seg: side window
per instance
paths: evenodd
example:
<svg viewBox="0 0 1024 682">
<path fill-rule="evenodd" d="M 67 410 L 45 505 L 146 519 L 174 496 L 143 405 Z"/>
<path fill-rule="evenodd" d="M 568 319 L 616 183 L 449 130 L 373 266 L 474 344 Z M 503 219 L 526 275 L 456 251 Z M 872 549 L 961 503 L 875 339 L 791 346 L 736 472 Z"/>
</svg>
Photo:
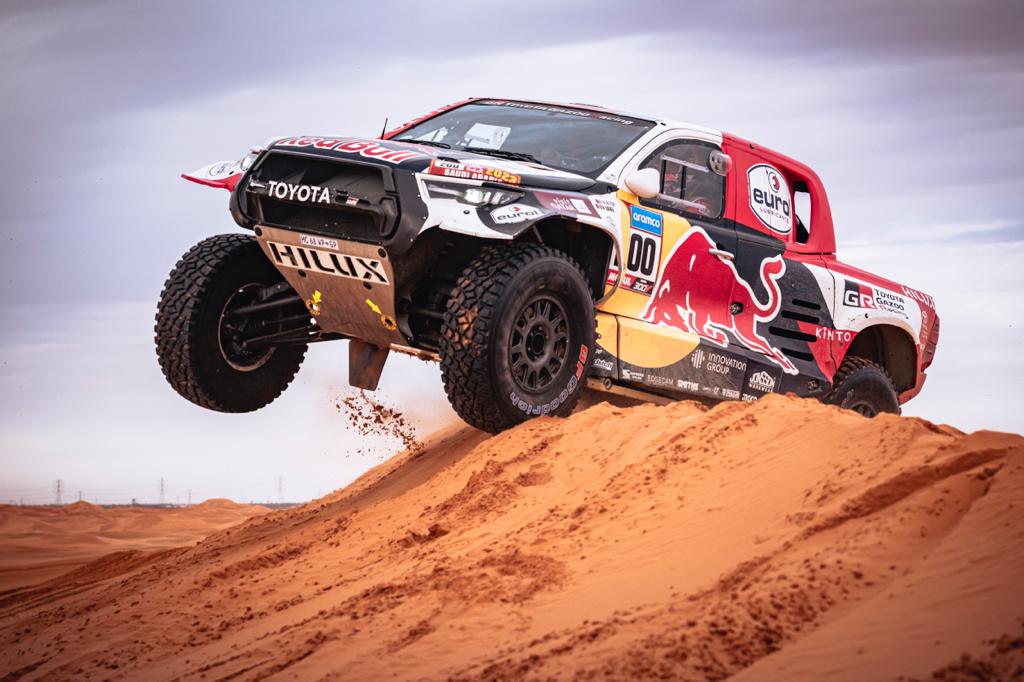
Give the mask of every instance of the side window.
<svg viewBox="0 0 1024 682">
<path fill-rule="evenodd" d="M 661 193 L 647 202 L 674 212 L 712 219 L 721 217 L 724 203 L 725 178 L 709 169 L 709 156 L 718 148 L 708 143 L 690 140 L 672 142 L 662 147 L 645 160 L 640 168 L 654 168 L 659 172 L 661 179 Z"/>
<path fill-rule="evenodd" d="M 811 225 L 811 207 L 812 209 L 811 197 L 806 183 L 802 181 L 795 181 L 793 184 L 794 198 L 794 211 L 796 218 L 796 229 L 795 238 L 796 242 L 803 244 L 809 240 Z"/>
</svg>

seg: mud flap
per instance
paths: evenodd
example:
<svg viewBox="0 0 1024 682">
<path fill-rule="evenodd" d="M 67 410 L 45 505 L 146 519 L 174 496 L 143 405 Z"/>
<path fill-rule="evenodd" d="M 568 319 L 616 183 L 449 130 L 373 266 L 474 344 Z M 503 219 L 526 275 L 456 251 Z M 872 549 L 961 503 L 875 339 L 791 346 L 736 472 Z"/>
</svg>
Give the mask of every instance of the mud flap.
<svg viewBox="0 0 1024 682">
<path fill-rule="evenodd" d="M 391 350 L 387 347 L 380 347 L 370 343 L 353 339 L 349 344 L 349 382 L 351 386 L 367 390 L 376 390 L 386 360 Z"/>
</svg>

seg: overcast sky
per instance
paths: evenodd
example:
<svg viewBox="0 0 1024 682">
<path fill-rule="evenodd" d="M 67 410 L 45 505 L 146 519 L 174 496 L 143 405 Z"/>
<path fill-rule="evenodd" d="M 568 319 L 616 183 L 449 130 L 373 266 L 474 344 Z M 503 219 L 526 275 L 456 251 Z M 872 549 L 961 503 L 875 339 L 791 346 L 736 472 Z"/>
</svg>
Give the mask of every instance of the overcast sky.
<svg viewBox="0 0 1024 682">
<path fill-rule="evenodd" d="M 1024 216 L 1024 4 L 1017 2 L 676 3 L 480 2 L 245 3 L 7 2 L 0 5 L 0 127 L 6 136 L 0 170 L 0 472 L 0 500 L 50 500 L 53 479 L 63 478 L 71 496 L 108 501 L 155 499 L 164 476 L 169 498 L 277 499 L 277 476 L 284 476 L 284 498 L 306 499 L 349 481 L 395 448 L 393 441 L 359 439 L 333 405 L 347 391 L 344 344 L 313 346 L 295 385 L 270 407 L 249 416 L 206 412 L 178 397 L 162 379 L 152 347 L 153 314 L 162 283 L 180 253 L 207 235 L 237 230 L 227 211 L 227 193 L 183 182 L 177 175 L 218 160 L 235 159 L 273 135 L 309 133 L 377 136 L 386 117 L 394 124 L 465 96 L 500 96 L 586 102 L 726 129 L 794 156 L 817 169 L 829 191 L 842 259 L 935 295 L 943 325 L 937 358 L 922 394 L 904 412 L 963 427 L 1024 431 L 1022 327 Z M 394 357 L 385 371 L 381 399 L 408 413 L 424 433 L 451 419 L 435 365 Z"/>
</svg>

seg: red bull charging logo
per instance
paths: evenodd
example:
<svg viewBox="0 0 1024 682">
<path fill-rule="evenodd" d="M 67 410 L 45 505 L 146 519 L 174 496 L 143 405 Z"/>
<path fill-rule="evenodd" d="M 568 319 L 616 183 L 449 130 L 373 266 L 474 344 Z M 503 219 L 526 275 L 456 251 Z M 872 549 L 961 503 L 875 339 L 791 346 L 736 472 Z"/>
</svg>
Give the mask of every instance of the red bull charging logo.
<svg viewBox="0 0 1024 682">
<path fill-rule="evenodd" d="M 758 300 L 750 286 L 737 272 L 733 263 L 713 253 L 717 246 L 700 227 L 693 227 L 668 257 L 656 284 L 652 298 L 642 314 L 642 319 L 649 322 L 674 327 L 696 335 L 723 348 L 729 345 L 728 331 L 747 348 L 762 353 L 789 374 L 797 374 L 797 369 L 787 357 L 756 332 L 756 323 L 772 321 L 781 309 L 781 294 L 777 281 L 785 273 L 785 263 L 781 256 L 763 259 L 760 269 L 761 282 L 768 293 L 768 301 L 763 304 Z"/>
</svg>

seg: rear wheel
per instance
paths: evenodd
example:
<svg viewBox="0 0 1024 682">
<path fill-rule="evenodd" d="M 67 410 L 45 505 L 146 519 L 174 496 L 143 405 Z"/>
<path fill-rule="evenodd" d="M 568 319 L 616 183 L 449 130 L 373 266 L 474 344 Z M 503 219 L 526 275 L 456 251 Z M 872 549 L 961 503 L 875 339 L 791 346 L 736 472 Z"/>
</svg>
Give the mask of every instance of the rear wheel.
<svg viewBox="0 0 1024 682">
<path fill-rule="evenodd" d="M 158 358 L 165 377 L 180 395 L 201 406 L 222 412 L 249 412 L 267 405 L 283 392 L 296 374 L 306 351 L 306 344 L 275 345 L 264 338 L 308 325 L 309 314 L 301 300 L 266 258 L 252 236 L 226 233 L 203 240 L 184 255 L 169 275 L 161 295 L 156 318 L 155 337 Z"/>
<path fill-rule="evenodd" d="M 578 265 L 562 252 L 536 244 L 514 244 L 485 251 L 462 272 L 445 312 L 440 343 L 442 378 L 449 400 L 460 417 L 474 427 L 496 433 L 537 415 L 550 414 L 564 416 L 571 412 L 583 392 L 594 345 L 595 319 L 592 298 Z"/>
<path fill-rule="evenodd" d="M 875 362 L 861 357 L 847 357 L 841 365 L 834 378 L 833 390 L 823 401 L 855 411 L 869 418 L 883 412 L 896 414 L 900 414 L 898 395 L 891 379 L 885 370 Z"/>
</svg>

